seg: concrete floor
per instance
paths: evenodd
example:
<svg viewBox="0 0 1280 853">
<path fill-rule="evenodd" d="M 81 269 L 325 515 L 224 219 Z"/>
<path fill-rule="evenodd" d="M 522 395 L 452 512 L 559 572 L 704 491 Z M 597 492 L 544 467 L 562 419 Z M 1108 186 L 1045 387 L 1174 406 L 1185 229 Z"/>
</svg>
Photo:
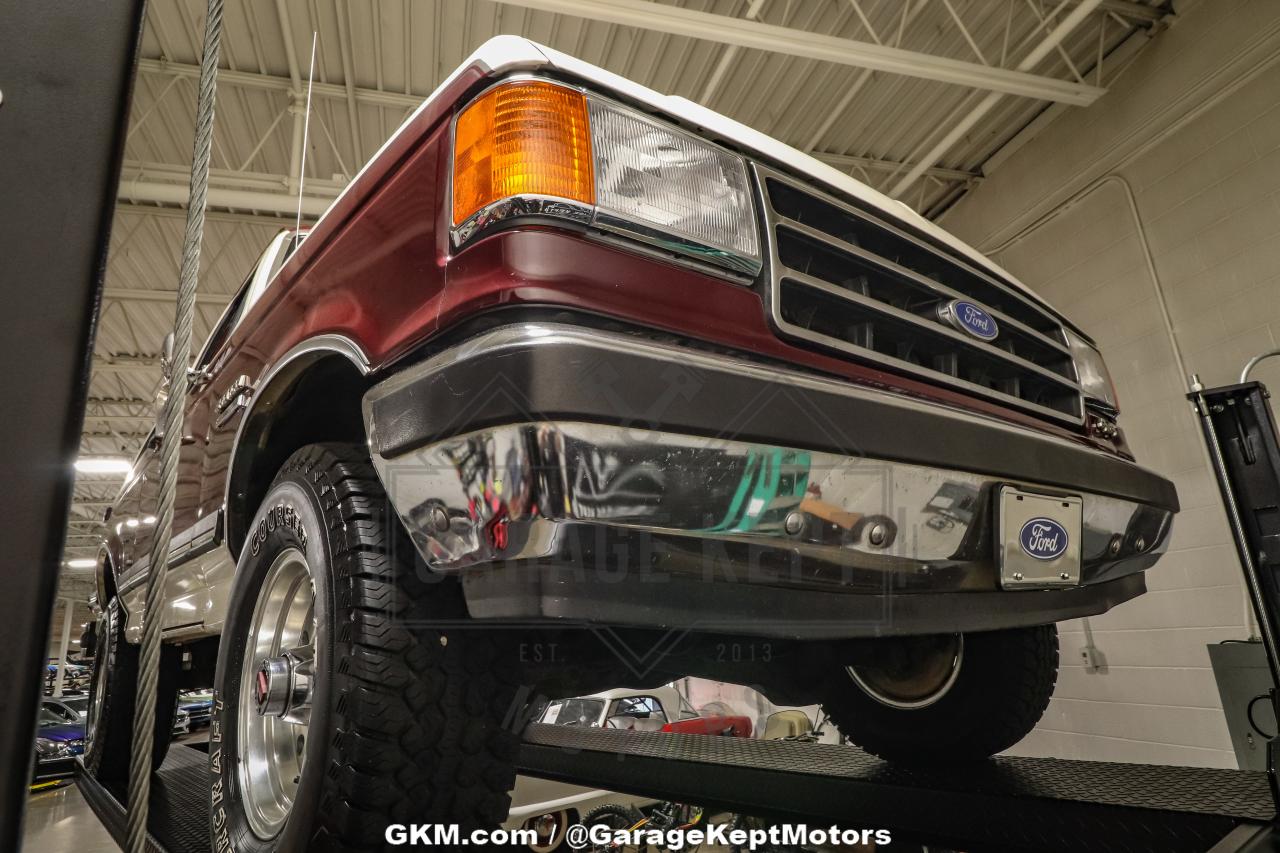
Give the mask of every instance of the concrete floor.
<svg viewBox="0 0 1280 853">
<path fill-rule="evenodd" d="M 86 803 L 73 781 L 58 788 L 42 791 L 31 795 L 27 804 L 22 851 L 28 853 L 117 853 L 120 849 Z"/>
</svg>

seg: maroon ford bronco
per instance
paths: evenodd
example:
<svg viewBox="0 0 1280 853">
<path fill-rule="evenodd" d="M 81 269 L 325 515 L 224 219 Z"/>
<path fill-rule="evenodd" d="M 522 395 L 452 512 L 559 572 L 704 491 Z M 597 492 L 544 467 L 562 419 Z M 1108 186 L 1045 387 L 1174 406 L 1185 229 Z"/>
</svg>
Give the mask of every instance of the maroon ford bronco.
<svg viewBox="0 0 1280 853">
<path fill-rule="evenodd" d="M 820 703 L 852 742 L 893 761 L 982 760 L 1022 739 L 1047 707 L 1059 665 L 1055 622 L 1103 612 L 1144 592 L 1144 574 L 1164 551 L 1178 500 L 1170 482 L 1134 464 L 1117 423 L 1117 400 L 1099 353 L 1086 335 L 994 264 L 901 205 L 793 149 L 689 102 L 657 93 L 520 38 L 489 41 L 415 112 L 306 235 L 284 232 L 268 247 L 201 351 L 191 373 L 166 591 L 157 756 L 163 756 L 176 689 L 215 687 L 210 744 L 211 828 L 216 850 L 370 849 L 391 821 L 495 826 L 506 817 L 520 727 L 547 701 L 622 685 L 646 689 L 689 674 L 755 686 L 778 705 Z M 90 712 L 88 768 L 109 781 L 126 773 L 142 603 L 157 495 L 158 441 L 149 440 L 112 511 L 100 560 L 98 658 Z"/>
</svg>

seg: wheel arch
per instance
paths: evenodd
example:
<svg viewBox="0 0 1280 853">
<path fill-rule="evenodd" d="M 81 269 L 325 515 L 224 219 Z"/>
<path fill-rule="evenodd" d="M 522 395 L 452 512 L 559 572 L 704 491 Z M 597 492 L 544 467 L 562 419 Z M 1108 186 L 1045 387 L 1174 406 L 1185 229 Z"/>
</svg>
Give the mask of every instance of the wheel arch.
<svg viewBox="0 0 1280 853">
<path fill-rule="evenodd" d="M 117 587 L 117 581 L 114 570 L 115 562 L 108 544 L 104 543 L 99 549 L 97 566 L 95 572 L 95 583 L 98 606 L 104 609 L 111 598 L 116 595 Z"/>
<path fill-rule="evenodd" d="M 232 446 L 224 497 L 225 515 L 224 536 L 233 559 L 237 559 L 254 514 L 279 468 L 294 451 L 307 444 L 328 441 L 367 441 L 361 413 L 361 399 L 368 383 L 369 363 L 362 350 L 350 339 L 337 335 L 324 335 L 309 339 L 290 350 L 263 375 L 240 422 Z"/>
</svg>

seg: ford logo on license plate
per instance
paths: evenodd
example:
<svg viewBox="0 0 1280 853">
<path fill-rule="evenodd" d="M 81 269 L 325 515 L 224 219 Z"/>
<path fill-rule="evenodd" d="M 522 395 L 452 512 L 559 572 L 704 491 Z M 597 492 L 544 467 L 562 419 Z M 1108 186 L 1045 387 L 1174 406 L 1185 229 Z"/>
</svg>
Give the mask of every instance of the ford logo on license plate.
<svg viewBox="0 0 1280 853">
<path fill-rule="evenodd" d="M 1020 531 L 1020 541 L 1023 551 L 1029 556 L 1038 560 L 1054 560 L 1067 551 L 1069 538 L 1066 528 L 1056 521 L 1043 517 L 1036 517 L 1025 522 Z"/>
<path fill-rule="evenodd" d="M 940 318 L 958 330 L 984 341 L 994 340 L 999 335 L 999 327 L 994 317 L 984 309 L 972 302 L 966 300 L 956 299 L 939 306 L 938 311 Z"/>
</svg>

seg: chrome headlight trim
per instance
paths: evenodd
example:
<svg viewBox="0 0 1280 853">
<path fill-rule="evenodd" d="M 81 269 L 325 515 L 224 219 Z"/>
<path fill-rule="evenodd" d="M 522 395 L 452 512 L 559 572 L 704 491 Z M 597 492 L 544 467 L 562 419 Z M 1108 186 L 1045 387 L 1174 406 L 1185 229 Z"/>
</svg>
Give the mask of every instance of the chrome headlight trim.
<svg viewBox="0 0 1280 853">
<path fill-rule="evenodd" d="M 596 208 L 569 199 L 538 195 L 518 195 L 504 198 L 481 208 L 452 230 L 453 244 L 459 248 L 483 232 L 511 220 L 545 218 L 561 220 L 583 226 L 591 225 Z"/>
</svg>

